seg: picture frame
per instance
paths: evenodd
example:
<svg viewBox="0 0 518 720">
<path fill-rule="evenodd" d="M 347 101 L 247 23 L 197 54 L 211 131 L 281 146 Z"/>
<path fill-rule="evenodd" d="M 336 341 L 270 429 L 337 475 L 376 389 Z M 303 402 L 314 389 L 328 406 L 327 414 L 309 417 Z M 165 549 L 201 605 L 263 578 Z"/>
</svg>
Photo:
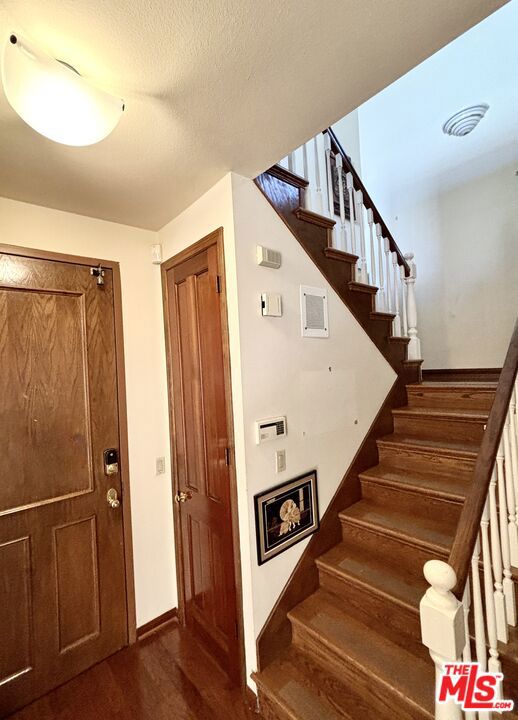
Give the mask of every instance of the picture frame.
<svg viewBox="0 0 518 720">
<path fill-rule="evenodd" d="M 320 520 L 318 504 L 317 471 L 312 470 L 304 474 L 255 495 L 254 499 L 258 564 L 263 564 L 309 536 L 318 530 L 320 525 Z"/>
</svg>

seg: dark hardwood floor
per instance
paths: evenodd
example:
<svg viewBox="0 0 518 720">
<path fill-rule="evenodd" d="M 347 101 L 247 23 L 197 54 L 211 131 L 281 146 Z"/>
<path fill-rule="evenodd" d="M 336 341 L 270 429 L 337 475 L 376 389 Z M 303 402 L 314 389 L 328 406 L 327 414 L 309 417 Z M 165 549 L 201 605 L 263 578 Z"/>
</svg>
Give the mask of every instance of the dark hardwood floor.
<svg viewBox="0 0 518 720">
<path fill-rule="evenodd" d="M 240 690 L 230 685 L 225 675 L 193 637 L 173 620 L 165 627 L 140 640 L 136 645 L 126 648 L 11 716 L 9 720 L 227 720 L 257 720 L 257 716 L 246 705 Z"/>
</svg>

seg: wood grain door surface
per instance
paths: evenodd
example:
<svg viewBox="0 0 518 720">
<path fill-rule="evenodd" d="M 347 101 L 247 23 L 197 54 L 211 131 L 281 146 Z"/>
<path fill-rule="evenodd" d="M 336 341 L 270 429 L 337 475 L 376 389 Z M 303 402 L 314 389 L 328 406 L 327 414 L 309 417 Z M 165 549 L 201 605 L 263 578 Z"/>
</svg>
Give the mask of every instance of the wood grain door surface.
<svg viewBox="0 0 518 720">
<path fill-rule="evenodd" d="M 218 252 L 216 242 L 211 246 L 166 271 L 167 302 L 172 380 L 175 471 L 175 492 L 187 494 L 187 501 L 176 504 L 180 528 L 180 569 L 185 621 L 197 634 L 233 680 L 238 682 L 240 670 L 239 663 L 236 591 L 230 488 L 229 445 L 222 336 L 221 297 L 218 291 Z"/>
<path fill-rule="evenodd" d="M 112 510 L 105 496 L 111 486 L 121 493 L 120 475 L 105 476 L 103 450 L 119 447 L 119 431 L 112 270 L 106 269 L 104 286 L 97 285 L 89 266 L 0 253 L 0 717 L 60 684 L 127 644 L 127 612 L 121 506 Z"/>
</svg>

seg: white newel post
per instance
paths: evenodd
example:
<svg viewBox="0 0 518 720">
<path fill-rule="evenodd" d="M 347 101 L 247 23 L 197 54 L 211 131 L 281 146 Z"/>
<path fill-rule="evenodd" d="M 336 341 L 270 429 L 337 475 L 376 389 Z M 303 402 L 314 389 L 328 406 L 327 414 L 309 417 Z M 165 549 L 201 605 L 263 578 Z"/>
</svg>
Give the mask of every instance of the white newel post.
<svg viewBox="0 0 518 720">
<path fill-rule="evenodd" d="M 408 360 L 417 360 L 421 359 L 421 351 L 417 328 L 417 310 L 415 294 L 415 284 L 417 272 L 413 253 L 408 253 L 404 256 L 410 268 L 410 274 L 405 280 L 407 291 L 407 309 L 408 335 L 410 339 L 408 346 Z"/>
<path fill-rule="evenodd" d="M 429 650 L 436 667 L 436 683 L 440 683 L 444 663 L 460 661 L 466 644 L 463 606 L 451 592 L 455 586 L 457 580 L 455 572 L 447 563 L 437 560 L 430 560 L 424 566 L 424 575 L 430 586 L 421 600 L 420 607 L 421 630 L 423 643 Z M 435 712 L 435 720 L 462 720 L 462 712 L 459 706 L 453 702 L 441 704 L 436 703 Z"/>
</svg>

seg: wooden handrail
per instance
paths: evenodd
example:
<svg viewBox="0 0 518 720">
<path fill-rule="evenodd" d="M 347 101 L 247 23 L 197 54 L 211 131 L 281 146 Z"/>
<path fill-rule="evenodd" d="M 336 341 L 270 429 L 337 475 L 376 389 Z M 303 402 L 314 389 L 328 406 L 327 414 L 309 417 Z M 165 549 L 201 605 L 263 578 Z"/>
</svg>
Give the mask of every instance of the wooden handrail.
<svg viewBox="0 0 518 720">
<path fill-rule="evenodd" d="M 343 162 L 346 172 L 351 172 L 353 179 L 353 184 L 356 191 L 361 190 L 365 207 L 372 210 L 374 221 L 382 227 L 383 237 L 388 239 L 391 251 L 396 253 L 399 265 L 405 267 L 405 276 L 410 276 L 411 270 L 400 249 L 394 239 L 382 217 L 365 187 L 361 179 L 344 150 L 332 128 L 328 128 L 323 132 L 328 134 L 331 141 L 331 148 L 334 153 L 338 153 L 342 156 Z"/>
<path fill-rule="evenodd" d="M 464 503 L 448 562 L 456 573 L 457 583 L 453 591 L 458 599 L 462 600 L 464 590 L 476 541 L 478 536 L 483 512 L 487 498 L 492 474 L 518 370 L 518 319 L 514 329 L 492 406 L 475 465 L 470 489 Z"/>
</svg>

